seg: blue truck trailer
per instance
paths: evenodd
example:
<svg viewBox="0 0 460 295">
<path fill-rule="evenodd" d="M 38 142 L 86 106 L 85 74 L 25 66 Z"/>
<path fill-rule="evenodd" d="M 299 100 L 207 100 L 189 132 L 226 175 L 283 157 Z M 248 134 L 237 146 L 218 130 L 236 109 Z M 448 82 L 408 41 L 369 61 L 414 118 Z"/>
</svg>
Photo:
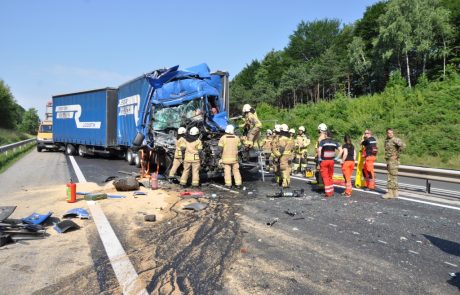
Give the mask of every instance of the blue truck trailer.
<svg viewBox="0 0 460 295">
<path fill-rule="evenodd" d="M 194 67 L 183 69 L 176 67 L 153 71 L 123 84 L 116 88 L 107 88 L 53 96 L 53 117 L 55 124 L 54 142 L 65 148 L 67 155 L 78 154 L 82 156 L 90 154 L 103 153 L 124 155 L 129 163 L 146 166 L 165 172 L 169 169 L 173 159 L 177 130 L 181 125 L 189 129 L 195 126 L 199 127 L 204 147 L 202 161 L 202 168 L 209 176 L 220 175 L 221 171 L 216 155 L 218 141 L 228 123 L 229 96 L 228 91 L 228 73 L 223 71 L 211 72 L 206 64 L 201 64 Z"/>
</svg>

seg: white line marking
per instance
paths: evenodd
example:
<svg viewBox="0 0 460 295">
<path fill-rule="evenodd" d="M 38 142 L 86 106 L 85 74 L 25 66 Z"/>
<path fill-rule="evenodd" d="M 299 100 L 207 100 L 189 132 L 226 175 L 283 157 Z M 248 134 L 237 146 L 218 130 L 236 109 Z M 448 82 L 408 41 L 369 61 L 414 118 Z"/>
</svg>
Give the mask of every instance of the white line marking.
<svg viewBox="0 0 460 295">
<path fill-rule="evenodd" d="M 69 156 L 69 158 L 74 169 L 74 170 L 79 182 L 82 183 L 86 183 L 87 181 L 73 156 Z"/>
<path fill-rule="evenodd" d="M 228 188 L 226 188 L 222 186 L 216 184 L 212 184 L 212 183 L 208 185 L 213 186 L 223 190 L 231 192 L 236 194 L 240 194 L 238 193 L 240 192 L 232 190 Z"/>
<path fill-rule="evenodd" d="M 458 265 L 448 262 L 443 262 L 446 264 L 454 267 L 458 267 Z"/>
<path fill-rule="evenodd" d="M 440 204 L 424 201 L 412 199 L 411 198 L 401 197 L 398 196 L 397 199 L 400 199 L 408 201 L 420 203 L 430 205 L 435 206 L 452 209 L 460 211 L 460 207 L 451 206 L 447 205 Z"/>
<path fill-rule="evenodd" d="M 87 203 L 104 247 L 118 281 L 123 291 L 123 294 L 138 294 L 147 295 L 148 293 L 146 289 L 141 287 L 142 286 L 137 273 L 112 228 L 101 208 L 96 202 L 88 201 Z M 83 174 L 73 156 L 69 156 L 74 170 L 80 183 L 87 182 Z"/>
</svg>

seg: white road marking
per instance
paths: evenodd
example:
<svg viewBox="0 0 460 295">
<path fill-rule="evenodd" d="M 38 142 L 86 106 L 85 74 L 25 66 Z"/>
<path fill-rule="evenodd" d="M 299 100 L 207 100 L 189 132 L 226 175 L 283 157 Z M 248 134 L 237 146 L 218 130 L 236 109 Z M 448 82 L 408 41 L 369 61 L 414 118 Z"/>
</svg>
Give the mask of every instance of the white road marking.
<svg viewBox="0 0 460 295">
<path fill-rule="evenodd" d="M 450 209 L 459 210 L 460 212 L 460 207 L 453 206 L 435 203 L 431 202 L 423 201 L 405 197 L 398 196 L 397 199 L 399 199 L 412 202 L 422 203 L 428 205 L 446 208 Z M 381 195 L 381 193 L 354 188 L 353 189 L 353 190 L 360 191 L 364 192 L 368 194 Z M 298 177 L 294 176 L 291 176 L 291 178 L 311 183 L 312 181 L 313 180 Z M 339 187 L 344 188 L 343 186 L 337 185 L 333 185 Z"/>
<path fill-rule="evenodd" d="M 215 184 L 212 183 L 208 185 L 213 186 L 223 190 L 231 192 L 235 194 L 239 194 L 239 192 L 234 190 L 232 190 L 228 188 Z"/>
<path fill-rule="evenodd" d="M 95 201 L 88 201 L 87 203 L 101 239 L 108 257 L 110 261 L 115 274 L 124 294 L 148 294 L 147 289 L 140 287 L 142 284 L 133 266 L 112 228 L 101 208 Z M 69 156 L 71 162 L 74 170 L 80 183 L 87 182 L 81 170 L 75 160 L 73 156 Z"/>
<path fill-rule="evenodd" d="M 454 267 L 458 267 L 458 265 L 448 262 L 443 262 L 446 264 Z"/>
</svg>

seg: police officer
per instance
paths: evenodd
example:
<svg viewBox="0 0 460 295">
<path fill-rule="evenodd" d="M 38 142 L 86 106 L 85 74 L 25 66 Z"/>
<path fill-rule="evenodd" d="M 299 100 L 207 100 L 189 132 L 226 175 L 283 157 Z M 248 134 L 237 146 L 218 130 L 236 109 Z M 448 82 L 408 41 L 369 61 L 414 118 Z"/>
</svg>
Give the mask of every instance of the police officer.
<svg viewBox="0 0 460 295">
<path fill-rule="evenodd" d="M 320 164 L 320 173 L 324 183 L 325 197 L 332 197 L 334 193 L 333 177 L 334 169 L 334 160 L 336 156 L 336 150 L 338 150 L 340 146 L 336 141 L 331 138 L 331 132 L 327 130 L 326 138 L 321 141 L 318 148 L 317 152 L 318 156 L 318 160 Z"/>
<path fill-rule="evenodd" d="M 370 190 L 375 190 L 375 178 L 374 163 L 375 163 L 378 150 L 377 149 L 377 142 L 372 133 L 371 129 L 366 129 L 364 135 L 364 140 L 360 143 L 364 147 L 362 151 L 362 156 L 365 160 L 364 161 L 363 172 L 365 179 L 366 183 L 366 187 Z"/>
<path fill-rule="evenodd" d="M 225 130 L 226 134 L 221 137 L 219 141 L 218 145 L 220 149 L 221 159 L 222 164 L 224 168 L 225 187 L 232 187 L 232 172 L 234 178 L 236 187 L 241 189 L 242 181 L 239 169 L 238 156 L 238 151 L 241 144 L 240 140 L 238 136 L 234 135 L 234 125 L 227 125 Z"/>
<path fill-rule="evenodd" d="M 320 173 L 320 162 L 317 160 L 319 159 L 318 150 L 320 142 L 326 138 L 327 126 L 325 123 L 322 123 L 318 125 L 318 130 L 319 136 L 316 142 L 315 146 L 315 150 L 316 156 L 315 154 L 316 167 L 315 176 L 318 186 L 319 190 L 320 189 L 324 188 L 324 185 L 323 180 Z"/>
<path fill-rule="evenodd" d="M 243 107 L 242 111 L 244 116 L 244 122 L 243 127 L 244 125 L 245 130 L 248 130 L 244 144 L 247 148 L 251 148 L 254 146 L 254 142 L 258 140 L 260 131 L 262 125 L 259 119 L 258 118 L 254 108 L 252 108 L 249 104 L 245 104 Z"/>
<path fill-rule="evenodd" d="M 300 126 L 298 130 L 298 134 L 295 140 L 295 156 L 293 162 L 293 173 L 304 173 L 307 167 L 307 153 L 308 149 L 307 148 L 310 143 L 310 141 L 305 134 L 305 128 L 304 126 Z"/>
<path fill-rule="evenodd" d="M 277 148 L 274 149 L 274 156 L 279 159 L 279 169 L 281 177 L 281 185 L 284 189 L 290 186 L 291 161 L 292 153 L 295 144 L 293 140 L 290 138 L 288 125 L 282 123 L 280 137 L 278 141 Z"/>
<path fill-rule="evenodd" d="M 192 170 L 192 186 L 199 186 L 200 178 L 199 180 L 200 162 L 200 154 L 202 150 L 202 143 L 199 137 L 199 129 L 196 127 L 192 127 L 187 135 L 186 134 L 185 141 L 182 143 L 181 148 L 182 154 L 184 158 L 184 167 L 182 175 L 180 180 L 180 184 L 185 187 L 188 181 L 190 170 Z"/>
<path fill-rule="evenodd" d="M 186 128 L 182 127 L 181 126 L 178 130 L 177 138 L 176 141 L 176 145 L 173 163 L 169 173 L 169 179 L 174 178 L 178 168 L 182 165 L 183 161 L 182 151 L 181 148 L 185 142 L 185 138 Z"/>
<path fill-rule="evenodd" d="M 401 139 L 395 137 L 394 132 L 392 128 L 387 128 L 387 136 L 385 142 L 385 159 L 387 163 L 388 177 L 387 184 L 388 192 L 382 197 L 385 199 L 390 199 L 398 197 L 398 188 L 397 177 L 399 165 L 399 161 L 400 153 L 404 150 L 406 146 Z"/>
</svg>

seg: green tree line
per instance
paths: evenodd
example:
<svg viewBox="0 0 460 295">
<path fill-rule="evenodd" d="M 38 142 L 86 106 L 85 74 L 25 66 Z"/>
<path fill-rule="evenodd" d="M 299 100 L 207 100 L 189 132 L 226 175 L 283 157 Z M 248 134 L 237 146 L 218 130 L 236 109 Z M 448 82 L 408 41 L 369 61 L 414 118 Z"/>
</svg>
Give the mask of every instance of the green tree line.
<svg viewBox="0 0 460 295">
<path fill-rule="evenodd" d="M 36 108 L 30 108 L 26 110 L 16 102 L 16 101 L 8 86 L 4 82 L 3 80 L 0 80 L 0 128 L 11 130 L 15 130 L 31 134 L 36 134 L 38 129 L 39 123 L 40 120 Z"/>
<path fill-rule="evenodd" d="M 344 24 L 336 19 L 324 19 L 312 21 L 302 21 L 289 37 L 287 46 L 282 50 L 270 50 L 262 60 L 252 60 L 231 82 L 231 113 L 239 113 L 242 105 L 246 103 L 257 105 L 263 102 L 271 106 L 284 109 L 290 109 L 306 103 L 317 103 L 344 96 L 353 97 L 383 92 L 392 74 L 398 73 L 405 79 L 407 87 L 412 88 L 422 81 L 446 78 L 447 65 L 451 64 L 458 72 L 460 61 L 460 0 L 392 0 L 378 2 L 367 8 L 362 18 L 351 24 Z"/>
</svg>

